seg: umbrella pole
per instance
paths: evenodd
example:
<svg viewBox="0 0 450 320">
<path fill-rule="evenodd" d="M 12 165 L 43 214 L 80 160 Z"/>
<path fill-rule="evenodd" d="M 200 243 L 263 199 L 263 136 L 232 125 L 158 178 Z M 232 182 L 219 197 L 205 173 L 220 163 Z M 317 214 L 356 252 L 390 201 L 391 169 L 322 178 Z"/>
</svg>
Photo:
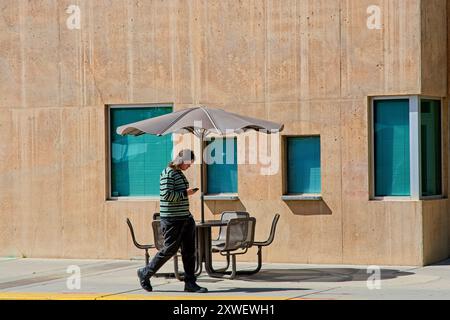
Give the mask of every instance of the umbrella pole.
<svg viewBox="0 0 450 320">
<path fill-rule="evenodd" d="M 204 149 L 204 143 L 203 141 L 204 137 L 204 133 L 203 131 L 200 135 L 200 142 L 201 146 L 200 148 L 201 152 L 200 157 L 201 157 L 200 174 L 201 175 L 200 180 L 200 189 L 201 193 L 200 197 L 201 207 L 201 222 L 204 223 L 204 161 L 203 157 Z"/>
</svg>

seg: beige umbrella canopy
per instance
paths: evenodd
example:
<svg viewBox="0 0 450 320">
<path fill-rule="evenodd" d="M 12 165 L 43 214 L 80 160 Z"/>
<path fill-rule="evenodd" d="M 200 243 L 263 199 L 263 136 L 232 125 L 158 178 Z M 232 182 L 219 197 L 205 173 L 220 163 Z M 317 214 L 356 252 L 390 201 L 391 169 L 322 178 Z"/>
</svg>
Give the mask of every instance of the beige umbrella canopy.
<svg viewBox="0 0 450 320">
<path fill-rule="evenodd" d="M 248 117 L 229 112 L 219 109 L 212 109 L 202 106 L 198 107 L 190 108 L 153 118 L 118 127 L 116 132 L 121 135 L 128 135 L 126 134 L 137 135 L 147 133 L 161 136 L 162 135 L 173 133 L 183 133 L 190 132 L 197 135 L 202 132 L 209 133 L 223 134 L 233 132 L 246 131 L 250 129 L 257 130 L 261 130 L 268 133 L 282 131 L 283 125 L 278 124 L 268 121 Z"/>
<path fill-rule="evenodd" d="M 210 133 L 222 135 L 232 133 L 239 133 L 251 130 L 257 130 L 268 134 L 282 131 L 284 126 L 273 122 L 248 117 L 229 112 L 219 109 L 213 109 L 203 106 L 199 106 L 182 110 L 168 114 L 125 125 L 118 127 L 115 131 L 120 135 L 133 135 L 137 136 L 146 133 L 160 136 L 173 133 L 192 133 L 202 140 Z M 204 203 L 203 176 L 201 173 L 201 183 L 200 187 L 201 193 L 201 215 L 202 223 L 204 220 Z M 202 173 L 204 162 L 202 158 L 201 165 Z M 202 145 L 201 155 L 203 155 L 203 143 Z"/>
</svg>

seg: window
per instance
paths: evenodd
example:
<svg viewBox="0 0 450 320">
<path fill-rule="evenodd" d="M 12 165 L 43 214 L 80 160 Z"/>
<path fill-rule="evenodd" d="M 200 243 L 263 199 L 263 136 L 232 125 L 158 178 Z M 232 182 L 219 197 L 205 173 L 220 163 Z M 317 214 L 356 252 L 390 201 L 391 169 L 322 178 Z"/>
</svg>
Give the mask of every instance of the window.
<svg viewBox="0 0 450 320">
<path fill-rule="evenodd" d="M 442 194 L 441 165 L 441 121 L 440 100 L 435 100 L 423 99 L 421 102 L 420 118 L 421 140 L 421 185 L 422 196 L 434 196 Z"/>
<path fill-rule="evenodd" d="M 160 137 L 152 135 L 146 134 L 138 136 L 121 136 L 116 133 L 116 130 L 119 126 L 143 120 L 172 112 L 172 107 L 168 106 L 115 106 L 109 108 L 110 114 L 110 197 L 126 197 L 159 196 L 159 175 L 171 159 L 172 147 L 171 135 L 164 136 Z"/>
<path fill-rule="evenodd" d="M 206 156 L 207 194 L 237 193 L 237 138 L 211 138 L 211 140 L 206 142 Z"/>
<path fill-rule="evenodd" d="M 397 100 L 379 100 L 374 102 L 374 141 L 375 181 L 375 196 L 379 197 L 390 196 L 410 196 L 410 152 L 409 148 L 410 144 L 409 135 L 409 99 L 399 99 Z"/>
<path fill-rule="evenodd" d="M 321 194 L 321 174 L 320 151 L 320 137 L 315 136 L 313 137 L 288 137 L 286 142 L 287 175 L 287 195 L 304 194 Z"/>
<path fill-rule="evenodd" d="M 373 131 L 372 138 L 373 149 L 372 168 L 373 172 L 372 185 L 372 196 L 376 198 L 391 197 L 407 197 L 413 199 L 434 196 L 442 196 L 441 106 L 441 100 L 424 98 L 417 96 L 389 98 L 374 98 L 372 110 Z"/>
</svg>

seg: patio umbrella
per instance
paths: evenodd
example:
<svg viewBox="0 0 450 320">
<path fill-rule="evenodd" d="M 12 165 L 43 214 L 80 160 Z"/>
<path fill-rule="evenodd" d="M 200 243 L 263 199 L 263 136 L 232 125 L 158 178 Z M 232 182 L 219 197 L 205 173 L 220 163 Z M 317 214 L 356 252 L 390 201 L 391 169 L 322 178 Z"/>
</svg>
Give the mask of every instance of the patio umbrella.
<svg viewBox="0 0 450 320">
<path fill-rule="evenodd" d="M 125 125 L 118 127 L 116 131 L 119 135 L 131 135 L 138 136 L 146 133 L 160 136 L 175 133 L 192 133 L 200 139 L 201 143 L 201 178 L 200 182 L 201 200 L 201 221 L 204 222 L 204 201 L 203 178 L 204 163 L 203 158 L 204 138 L 210 133 L 221 135 L 228 133 L 238 133 L 250 130 L 258 130 L 267 134 L 279 132 L 283 130 L 284 125 L 272 122 L 244 116 L 218 109 L 213 109 L 203 106 L 197 106 L 168 114 Z"/>
</svg>

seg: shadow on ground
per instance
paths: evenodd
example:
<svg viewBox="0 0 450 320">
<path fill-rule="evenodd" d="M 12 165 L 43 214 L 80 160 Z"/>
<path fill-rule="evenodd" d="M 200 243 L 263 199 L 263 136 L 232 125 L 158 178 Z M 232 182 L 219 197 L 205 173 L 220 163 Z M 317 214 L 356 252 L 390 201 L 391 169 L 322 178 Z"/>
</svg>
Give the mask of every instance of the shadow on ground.
<svg viewBox="0 0 450 320">
<path fill-rule="evenodd" d="M 430 267 L 435 266 L 449 266 L 450 264 L 450 259 L 446 259 L 446 260 L 441 261 L 437 263 L 430 265 L 429 265 Z"/>
<path fill-rule="evenodd" d="M 253 288 L 239 287 L 225 288 L 221 287 L 220 289 L 216 289 L 209 287 L 208 293 L 251 293 L 256 294 L 254 293 L 276 292 L 299 291 L 307 291 L 312 289 L 302 288 L 291 288 L 269 287 L 251 287 Z M 155 288 L 154 292 L 175 293 L 179 293 L 183 291 L 177 290 L 167 290 Z M 208 287 L 208 285 L 201 285 Z"/>
<path fill-rule="evenodd" d="M 366 269 L 352 268 L 312 268 L 310 269 L 280 269 L 262 270 L 257 274 L 249 276 L 239 276 L 238 279 L 241 280 L 255 282 L 337 282 L 360 281 L 366 281 L 375 274 Z M 393 279 L 399 277 L 412 275 L 415 273 L 391 269 L 381 269 L 380 272 L 381 280 Z"/>
<path fill-rule="evenodd" d="M 269 283 L 284 282 L 296 283 L 319 282 L 324 282 L 333 283 L 357 281 L 364 282 L 370 279 L 368 278 L 373 276 L 373 272 L 368 272 L 366 268 L 310 268 L 306 269 L 280 269 L 262 270 L 257 274 L 249 276 L 238 276 L 236 280 L 251 282 Z M 268 285 L 264 287 L 250 287 L 240 286 L 234 287 L 235 283 L 232 287 L 226 288 L 222 287 L 219 289 L 210 288 L 210 293 L 254 293 L 275 292 L 302 291 L 312 290 L 307 288 L 302 285 L 302 288 L 289 287 L 272 287 Z M 414 275 L 414 273 L 392 269 L 381 269 L 380 274 L 381 280 L 386 280 L 406 276 Z M 220 282 L 227 279 L 225 278 L 208 279 L 198 278 L 199 283 L 206 282 Z M 208 287 L 207 283 L 203 283 L 204 286 Z M 172 292 L 165 290 L 161 290 L 165 292 Z M 179 292 L 175 290 L 173 292 Z"/>
</svg>

